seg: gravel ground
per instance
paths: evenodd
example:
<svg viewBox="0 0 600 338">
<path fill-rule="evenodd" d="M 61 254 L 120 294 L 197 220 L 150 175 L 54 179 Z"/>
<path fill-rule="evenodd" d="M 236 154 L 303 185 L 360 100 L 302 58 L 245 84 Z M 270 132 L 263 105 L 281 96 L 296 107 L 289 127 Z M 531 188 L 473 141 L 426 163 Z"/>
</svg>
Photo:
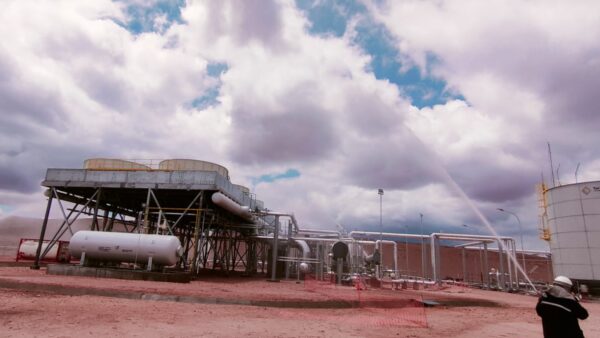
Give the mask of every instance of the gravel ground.
<svg viewBox="0 0 600 338">
<path fill-rule="evenodd" d="M 269 283 L 263 278 L 240 278 L 207 277 L 185 284 L 46 275 L 44 270 L 31 270 L 26 267 L 0 267 L 0 337 L 113 337 L 117 336 L 140 337 L 381 337 L 542 337 L 541 323 L 534 310 L 536 298 L 531 296 L 453 287 L 436 290 L 404 290 L 376 289 L 360 290 L 317 282 L 299 283 L 292 281 Z M 591 317 L 580 323 L 587 337 L 600 337 L 600 303 L 584 303 Z M 425 299 L 438 301 L 441 305 L 424 308 L 420 302 Z"/>
</svg>

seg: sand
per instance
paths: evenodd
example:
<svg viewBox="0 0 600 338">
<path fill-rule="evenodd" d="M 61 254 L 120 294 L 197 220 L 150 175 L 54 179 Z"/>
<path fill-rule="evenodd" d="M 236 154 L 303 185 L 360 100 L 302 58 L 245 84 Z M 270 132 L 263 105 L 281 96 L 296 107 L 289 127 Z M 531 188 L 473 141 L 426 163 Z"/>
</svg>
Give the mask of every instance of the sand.
<svg viewBox="0 0 600 338">
<path fill-rule="evenodd" d="M 262 277 L 257 278 L 204 276 L 199 280 L 186 284 L 46 275 L 44 270 L 31 270 L 26 267 L 0 267 L 0 337 L 111 337 L 118 336 L 137 337 L 336 337 L 542 337 L 541 323 L 534 310 L 537 299 L 532 296 L 464 288 L 453 286 L 438 290 L 404 290 L 376 289 L 360 290 L 318 282 L 298 283 L 294 281 L 268 282 Z M 590 314 L 589 319 L 580 323 L 587 337 L 600 337 L 600 303 L 584 303 Z M 422 299 L 436 301 L 442 304 L 434 307 L 422 307 Z M 320 308 L 315 308 L 315 302 L 321 302 Z"/>
</svg>

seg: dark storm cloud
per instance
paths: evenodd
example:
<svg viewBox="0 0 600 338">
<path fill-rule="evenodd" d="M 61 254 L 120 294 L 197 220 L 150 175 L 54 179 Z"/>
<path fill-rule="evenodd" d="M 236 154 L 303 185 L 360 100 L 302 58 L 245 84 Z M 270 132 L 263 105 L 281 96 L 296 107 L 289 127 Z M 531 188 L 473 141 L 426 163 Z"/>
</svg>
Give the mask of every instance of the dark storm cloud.
<svg viewBox="0 0 600 338">
<path fill-rule="evenodd" d="M 238 35 L 243 41 L 257 39 L 266 44 L 274 43 L 279 37 L 281 33 L 281 10 L 279 4 L 271 0 L 244 0 L 233 3 L 234 7 L 238 9 L 233 13 L 237 14 L 238 26 Z"/>
<path fill-rule="evenodd" d="M 131 90 L 124 81 L 120 79 L 114 73 L 113 68 L 109 69 L 101 69 L 92 64 L 80 71 L 77 77 L 78 84 L 92 100 L 109 108 L 119 111 L 125 111 L 132 108 Z"/>
<path fill-rule="evenodd" d="M 205 27 L 208 39 L 213 39 L 229 32 L 236 41 L 243 44 L 254 41 L 258 41 L 270 47 L 277 45 L 281 35 L 282 24 L 281 20 L 281 9 L 279 4 L 272 0 L 236 0 L 232 1 L 217 1 L 211 2 L 207 5 L 209 12 Z"/>
<path fill-rule="evenodd" d="M 265 114 L 264 110 L 268 108 L 246 106 L 235 109 L 233 113 L 234 119 L 232 137 L 230 148 L 234 161 L 244 164 L 277 163 L 291 162 L 314 161 L 325 158 L 333 149 L 336 142 L 335 133 L 331 121 L 327 117 L 327 113 L 320 107 L 307 103 L 286 105 L 286 111 L 273 114 Z"/>
<path fill-rule="evenodd" d="M 0 52 L 0 126 L 10 126 L 11 129 L 17 126 L 34 121 L 45 126 L 58 126 L 62 123 L 61 119 L 65 117 L 63 110 L 63 106 L 60 100 L 60 94 L 56 88 L 40 86 L 31 83 L 31 79 L 23 77 L 19 71 L 17 63 L 9 56 Z"/>
<path fill-rule="evenodd" d="M 374 189 L 384 187 L 390 189 L 414 189 L 435 182 L 439 180 L 438 169 L 438 161 L 430 150 L 407 129 L 401 128 L 388 137 L 383 136 L 378 138 L 366 139 L 352 147 L 352 156 L 348 158 L 343 170 L 346 178 L 351 184 L 370 189 Z"/>
<path fill-rule="evenodd" d="M 501 149 L 484 149 L 476 150 L 474 149 L 468 152 L 468 156 L 464 156 L 451 159 L 448 165 L 448 172 L 465 191 L 469 197 L 482 201 L 494 203 L 520 199 L 532 195 L 535 191 L 535 187 L 540 179 L 540 172 L 541 168 L 529 167 L 523 166 L 521 161 L 516 161 L 513 157 L 514 164 L 505 163 L 503 159 L 503 154 Z"/>
<path fill-rule="evenodd" d="M 459 178 L 459 183 L 470 197 L 481 201 L 492 202 L 503 202 L 518 199 L 529 196 L 535 192 L 535 185 L 539 180 L 539 174 L 516 169 L 511 170 L 496 168 L 480 168 L 479 172 L 473 172 L 472 176 Z"/>
<path fill-rule="evenodd" d="M 519 39 L 505 38 L 503 43 L 495 44 L 481 50 L 489 50 L 489 58 L 479 52 L 479 61 L 469 64 L 473 71 L 488 72 L 491 66 L 499 77 L 518 84 L 538 93 L 546 102 L 544 118 L 549 127 L 554 129 L 559 126 L 587 129 L 594 126 L 590 122 L 600 123 L 600 97 L 597 92 L 600 85 L 600 50 L 596 47 L 583 47 L 572 50 L 557 42 L 551 43 L 546 35 L 532 29 L 515 31 L 510 35 Z M 479 62 L 479 67 L 474 64 Z"/>
<path fill-rule="evenodd" d="M 12 156 L 6 152 L 0 152 L 0 189 L 3 190 L 25 193 L 35 192 L 39 189 L 41 181 L 45 178 L 46 168 L 82 168 L 84 159 L 88 157 L 90 153 L 96 150 L 79 144 L 76 139 L 65 145 L 48 143 L 42 138 L 37 139 L 35 135 L 30 135 L 28 140 L 22 140 L 21 143 L 23 150 L 17 155 Z"/>
<path fill-rule="evenodd" d="M 37 190 L 39 186 L 36 182 L 31 180 L 28 174 L 25 174 L 21 168 L 10 167 L 7 165 L 0 165 L 0 189 L 4 190 L 21 192 L 28 193 Z"/>
<path fill-rule="evenodd" d="M 345 115 L 347 122 L 356 130 L 365 136 L 370 137 L 374 137 L 391 133 L 401 122 L 398 114 L 395 113 L 395 109 L 400 109 L 400 107 L 392 107 L 384 102 L 376 93 L 368 92 L 363 88 L 353 87 L 346 90 L 346 104 Z"/>
</svg>

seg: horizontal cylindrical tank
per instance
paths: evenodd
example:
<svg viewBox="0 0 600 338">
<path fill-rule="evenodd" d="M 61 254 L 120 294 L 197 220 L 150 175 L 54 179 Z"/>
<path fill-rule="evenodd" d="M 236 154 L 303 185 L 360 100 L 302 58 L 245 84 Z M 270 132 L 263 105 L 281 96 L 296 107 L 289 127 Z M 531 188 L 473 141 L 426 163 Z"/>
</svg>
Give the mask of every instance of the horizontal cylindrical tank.
<svg viewBox="0 0 600 338">
<path fill-rule="evenodd" d="M 196 170 L 201 171 L 214 171 L 227 178 L 229 177 L 228 169 L 223 166 L 210 162 L 198 160 L 186 159 L 171 159 L 167 160 L 164 160 L 159 163 L 159 170 L 171 170 L 175 171 L 186 170 L 192 171 Z"/>
<path fill-rule="evenodd" d="M 552 255 L 553 270 L 555 275 L 564 275 L 574 279 L 583 280 L 600 280 L 600 181 L 585 182 L 554 187 L 546 191 L 545 196 L 547 204 L 548 224 L 550 231 L 550 247 Z"/>
<path fill-rule="evenodd" d="M 182 252 L 182 247 L 178 238 L 174 236 L 143 234 L 111 232 L 89 231 L 78 231 L 72 236 L 69 247 L 72 256 L 78 258 L 85 252 L 85 259 L 91 259 L 100 261 L 119 262 L 145 263 L 152 256 L 152 264 L 166 266 L 175 265 Z"/>
<path fill-rule="evenodd" d="M 91 159 L 84 160 L 84 169 L 97 170 L 150 170 L 150 167 L 136 162 L 118 159 L 96 158 Z"/>
<path fill-rule="evenodd" d="M 250 221 L 254 221 L 251 212 L 249 211 L 249 207 L 240 205 L 220 192 L 216 192 L 210 197 L 213 203 L 222 208 L 238 216 Z"/>
<path fill-rule="evenodd" d="M 70 256 L 68 246 L 69 243 L 65 241 L 58 241 L 53 245 L 45 256 L 40 258 L 42 261 L 63 262 L 67 262 L 70 260 Z M 29 260 L 34 260 L 36 256 L 39 240 L 35 239 L 21 239 L 18 250 L 16 261 Z M 43 240 L 40 255 L 48 249 L 49 241 Z"/>
</svg>

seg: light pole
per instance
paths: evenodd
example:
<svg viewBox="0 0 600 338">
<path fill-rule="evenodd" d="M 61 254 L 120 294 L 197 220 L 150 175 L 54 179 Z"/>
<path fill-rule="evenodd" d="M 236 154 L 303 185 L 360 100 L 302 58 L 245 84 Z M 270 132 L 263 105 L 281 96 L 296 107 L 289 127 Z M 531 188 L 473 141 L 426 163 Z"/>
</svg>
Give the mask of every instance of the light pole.
<svg viewBox="0 0 600 338">
<path fill-rule="evenodd" d="M 523 270 L 526 274 L 527 269 L 526 268 L 525 256 L 524 251 L 523 238 L 523 234 L 522 225 L 520 219 L 517 214 L 514 213 L 510 211 L 506 210 L 502 208 L 497 208 L 498 211 L 504 212 L 512 215 L 517 219 L 519 226 L 520 236 L 521 248 L 522 262 L 523 266 Z"/>
<path fill-rule="evenodd" d="M 379 187 L 378 192 L 380 199 L 380 248 L 381 252 L 383 251 L 382 247 L 383 245 L 382 241 L 383 239 L 383 235 L 382 214 L 382 199 L 384 192 L 384 191 L 381 187 L 380 189 Z M 376 268 L 378 267 L 378 270 L 376 270 L 376 274 L 379 278 L 383 276 L 381 269 L 382 263 L 384 262 L 380 261 L 378 266 Z M 381 257 L 381 256 L 382 255 L 378 256 Z M 377 247 L 376 250 L 377 252 Z"/>
<path fill-rule="evenodd" d="M 384 194 L 384 190 L 380 188 L 379 190 L 378 188 L 378 193 L 380 197 L 380 240 L 383 240 L 383 234 L 382 236 L 383 231 L 382 218 L 382 198 Z"/>
<path fill-rule="evenodd" d="M 406 271 L 407 279 L 410 274 L 409 270 L 409 266 L 408 249 L 408 238 L 409 237 L 405 236 L 405 249 L 406 267 Z M 406 231 L 408 235 L 409 228 L 408 230 L 408 225 L 405 225 Z"/>
<path fill-rule="evenodd" d="M 421 256 L 422 274 L 424 279 L 426 278 L 425 265 L 425 256 L 424 243 L 424 239 L 425 238 L 421 237 Z M 422 237 L 423 235 L 423 215 L 424 214 L 420 213 L 420 233 Z"/>
</svg>

